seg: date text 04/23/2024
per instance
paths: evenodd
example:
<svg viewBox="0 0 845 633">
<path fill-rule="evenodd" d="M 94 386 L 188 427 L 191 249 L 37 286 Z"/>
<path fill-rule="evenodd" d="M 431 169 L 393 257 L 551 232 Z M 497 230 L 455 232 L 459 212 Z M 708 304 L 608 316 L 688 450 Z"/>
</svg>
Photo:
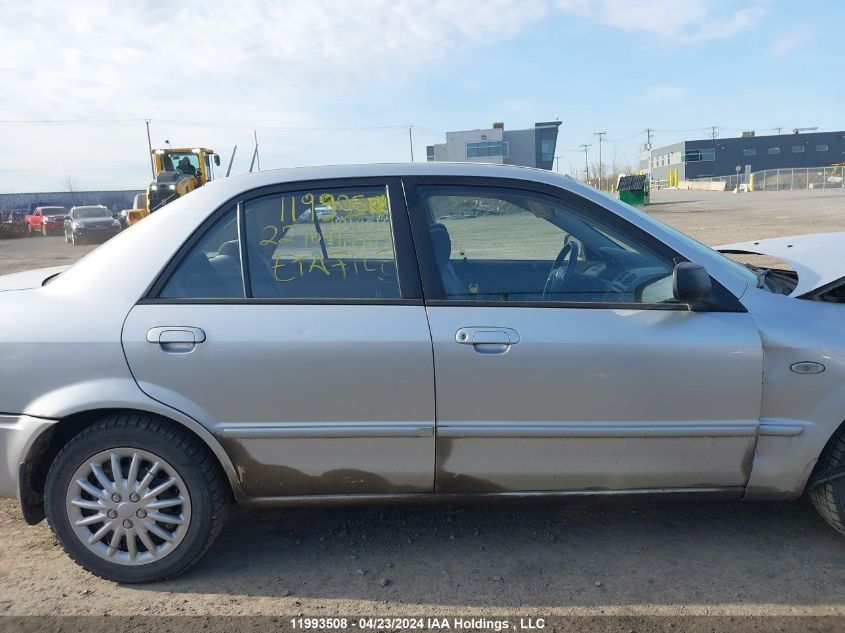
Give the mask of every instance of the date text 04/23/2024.
<svg viewBox="0 0 845 633">
<path fill-rule="evenodd" d="M 471 617 L 363 617 L 359 618 L 327 617 L 297 617 L 290 620 L 291 628 L 299 630 L 346 630 L 350 629 L 369 630 L 444 630 L 471 631 L 540 630 L 545 628 L 545 618 L 522 617 L 515 619 Z"/>
</svg>

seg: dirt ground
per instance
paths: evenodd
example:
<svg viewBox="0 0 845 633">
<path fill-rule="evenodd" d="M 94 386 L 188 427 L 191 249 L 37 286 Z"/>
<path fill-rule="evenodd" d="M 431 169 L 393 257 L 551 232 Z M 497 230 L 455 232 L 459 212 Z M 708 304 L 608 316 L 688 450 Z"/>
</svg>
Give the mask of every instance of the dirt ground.
<svg viewBox="0 0 845 633">
<path fill-rule="evenodd" d="M 714 629 L 741 615 L 800 615 L 845 616 L 845 539 L 828 527 L 804 499 L 789 503 L 734 503 L 613 501 L 497 506 L 345 508 L 266 511 L 236 510 L 218 541 L 194 569 L 174 581 L 143 586 L 121 586 L 95 578 L 74 565 L 60 550 L 45 523 L 27 528 L 14 501 L 0 501 L 0 615 L 107 615 L 182 614 L 186 615 L 301 614 L 309 616 L 411 614 L 712 615 Z M 710 192 L 656 192 L 648 212 L 709 244 L 820 231 L 845 231 L 845 194 L 838 192 L 777 192 L 740 195 Z M 59 237 L 0 241 L 0 273 L 70 262 L 91 247 L 73 248 Z"/>
</svg>

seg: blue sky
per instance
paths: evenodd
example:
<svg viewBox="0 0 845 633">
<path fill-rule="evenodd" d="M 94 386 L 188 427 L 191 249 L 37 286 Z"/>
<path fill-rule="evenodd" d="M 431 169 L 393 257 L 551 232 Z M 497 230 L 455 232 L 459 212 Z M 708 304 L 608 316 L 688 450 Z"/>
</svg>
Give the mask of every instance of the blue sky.
<svg viewBox="0 0 845 633">
<path fill-rule="evenodd" d="M 745 128 L 773 134 L 772 128 L 814 127 L 843 130 L 845 50 L 841 45 L 845 3 L 831 1 L 803 3 L 769 0 L 489 0 L 480 3 L 467 0 L 311 0 L 216 2 L 136 2 L 104 12 L 94 3 L 0 2 L 0 71 L 5 88 L 0 95 L 0 133 L 6 151 L 0 153 L 0 191 L 63 190 L 69 178 L 81 188 L 142 188 L 149 177 L 144 118 L 152 119 L 153 144 L 211 145 L 227 158 L 234 144 L 239 144 L 233 173 L 248 171 L 253 127 L 258 128 L 262 168 L 342 162 L 409 160 L 407 125 L 414 124 L 415 158 L 424 161 L 426 144 L 443 141 L 443 131 L 486 127 L 499 120 L 512 130 L 557 117 L 563 121 L 558 146 L 561 172 L 583 164 L 583 154 L 574 151 L 580 143 L 594 143 L 590 162 L 596 161 L 594 131 L 607 131 L 603 160 L 635 165 L 646 127 L 655 128 L 654 145 L 706 136 L 705 127 L 717 125 L 721 136 L 736 136 Z M 23 123 L 44 120 L 86 121 L 90 123 Z"/>
</svg>

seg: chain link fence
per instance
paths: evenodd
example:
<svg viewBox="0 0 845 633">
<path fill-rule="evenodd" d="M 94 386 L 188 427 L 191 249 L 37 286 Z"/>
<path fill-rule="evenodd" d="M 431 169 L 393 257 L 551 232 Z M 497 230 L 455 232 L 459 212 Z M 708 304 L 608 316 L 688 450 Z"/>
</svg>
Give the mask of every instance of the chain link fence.
<svg viewBox="0 0 845 633">
<path fill-rule="evenodd" d="M 833 166 L 829 167 L 768 170 L 753 173 L 753 191 L 771 191 L 817 189 L 823 190 L 830 189 L 845 189 L 845 166 Z"/>
<path fill-rule="evenodd" d="M 724 190 L 729 191 L 736 189 L 754 191 L 773 191 L 845 189 L 845 166 L 830 166 L 826 167 L 800 168 L 765 170 L 751 173 L 750 177 L 744 172 L 735 175 L 692 179 L 692 183 L 714 182 L 725 183 Z"/>
</svg>

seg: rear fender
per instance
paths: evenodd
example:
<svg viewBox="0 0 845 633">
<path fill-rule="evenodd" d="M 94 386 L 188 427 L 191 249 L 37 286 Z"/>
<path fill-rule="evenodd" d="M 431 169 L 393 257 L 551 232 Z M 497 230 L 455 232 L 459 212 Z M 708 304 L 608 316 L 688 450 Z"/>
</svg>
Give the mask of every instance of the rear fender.
<svg viewBox="0 0 845 633">
<path fill-rule="evenodd" d="M 184 426 L 196 434 L 209 448 L 217 458 L 223 468 L 235 494 L 236 498 L 241 499 L 242 495 L 236 471 L 229 456 L 212 433 L 197 420 L 176 409 L 167 406 L 143 393 L 132 379 L 113 378 L 92 380 L 71 385 L 46 393 L 30 404 L 24 413 L 31 416 L 56 420 L 61 420 L 73 415 L 93 411 L 133 410 L 160 415 Z"/>
</svg>

